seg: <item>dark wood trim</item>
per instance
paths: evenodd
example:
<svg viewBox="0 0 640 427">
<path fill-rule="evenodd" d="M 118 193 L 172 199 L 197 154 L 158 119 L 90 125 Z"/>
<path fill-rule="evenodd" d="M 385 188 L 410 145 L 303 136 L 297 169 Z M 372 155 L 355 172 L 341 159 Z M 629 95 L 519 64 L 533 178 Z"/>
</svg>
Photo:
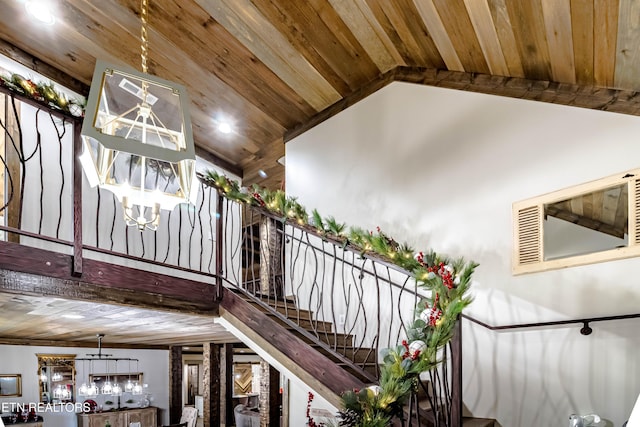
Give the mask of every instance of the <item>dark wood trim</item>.
<svg viewBox="0 0 640 427">
<path fill-rule="evenodd" d="M 73 157 L 74 161 L 73 174 L 73 204 L 72 208 L 73 216 L 73 234 L 74 238 L 73 255 L 73 261 L 72 276 L 81 276 L 83 271 L 82 222 L 82 166 L 79 157 L 82 151 L 82 135 L 81 137 L 82 124 L 76 121 L 73 125 L 74 126 L 73 143 Z"/>
<path fill-rule="evenodd" d="M 216 189 L 217 196 L 215 218 L 216 216 L 215 224 L 216 230 L 215 243 L 215 263 L 216 285 L 216 301 L 220 301 L 222 297 L 222 291 L 223 287 L 222 278 L 224 276 L 223 267 L 223 258 L 224 254 L 223 249 L 223 239 L 220 237 L 224 236 L 223 209 L 224 201 L 221 192 Z"/>
<path fill-rule="evenodd" d="M 452 371 L 451 376 L 451 427 L 462 427 L 463 403 L 463 399 L 462 394 L 463 390 L 462 377 L 462 335 L 461 320 L 458 319 L 454 328 L 454 332 L 450 342 L 451 344 Z"/>
<path fill-rule="evenodd" d="M 221 402 L 220 406 L 221 410 L 221 420 L 225 420 L 223 425 L 230 426 L 234 425 L 233 402 L 234 386 L 233 367 L 234 347 L 233 343 L 229 343 L 220 345 L 220 394 Z"/>
<path fill-rule="evenodd" d="M 87 97 L 89 92 L 89 86 L 66 73 L 44 62 L 23 50 L 0 38 L 0 54 L 6 56 L 30 69 L 81 95 Z"/>
<path fill-rule="evenodd" d="M 341 99 L 325 109 L 312 116 L 309 120 L 285 131 L 283 138 L 285 144 L 289 141 L 353 105 L 384 87 L 395 80 L 395 68 L 380 75 L 374 80 L 345 97 Z"/>
<path fill-rule="evenodd" d="M 207 150 L 199 146 L 195 146 L 195 154 L 205 160 L 241 178 L 242 178 L 243 174 L 243 169 L 239 166 L 219 157 Z"/>
<path fill-rule="evenodd" d="M 285 143 L 332 117 L 389 84 L 396 81 L 481 93 L 590 109 L 633 115 L 640 115 L 640 97 L 636 91 L 611 89 L 594 86 L 587 86 L 500 76 L 486 74 L 441 70 L 417 67 L 399 66 L 381 75 L 377 79 L 314 115 L 307 121 L 287 130 L 284 135 Z"/>
<path fill-rule="evenodd" d="M 276 426 L 280 425 L 280 414 L 281 416 L 280 408 L 281 404 L 280 385 L 280 372 L 269 364 L 269 379 L 268 412 L 268 416 L 269 426 Z"/>
<path fill-rule="evenodd" d="M 183 374 L 182 351 L 182 346 L 171 346 L 169 353 L 169 418 L 171 424 L 178 424 L 181 417 L 182 410 Z"/>
<path fill-rule="evenodd" d="M 590 86 L 515 78 L 473 73 L 427 69 L 415 67 L 397 67 L 395 75 L 396 81 L 400 81 L 467 91 L 570 106 L 635 115 L 640 115 L 640 99 L 637 92 L 628 90 L 619 90 Z"/>
<path fill-rule="evenodd" d="M 110 302 L 119 304 L 208 315 L 216 315 L 218 306 L 214 300 L 214 286 L 209 284 L 89 259 L 84 259 L 82 279 L 72 275 L 73 256 L 9 242 L 0 242 L 0 291 L 4 292 L 99 302 Z"/>
<path fill-rule="evenodd" d="M 55 340 L 33 339 L 26 339 L 8 338 L 0 337 L 0 345 L 40 346 L 57 347 L 90 348 L 96 348 L 96 341 L 69 341 Z M 168 350 L 170 346 L 163 345 L 141 344 L 115 343 L 111 343 L 107 346 L 103 345 L 101 349 L 139 349 L 162 350 Z"/>
<path fill-rule="evenodd" d="M 246 328 L 251 330 L 289 359 L 309 376 L 307 380 L 312 379 L 337 396 L 346 390 L 364 387 L 364 383 L 334 363 L 329 359 L 300 339 L 292 334 L 286 329 L 264 313 L 252 306 L 241 298 L 225 288 L 220 307 L 234 317 Z M 220 315 L 224 318 L 224 311 Z"/>
</svg>

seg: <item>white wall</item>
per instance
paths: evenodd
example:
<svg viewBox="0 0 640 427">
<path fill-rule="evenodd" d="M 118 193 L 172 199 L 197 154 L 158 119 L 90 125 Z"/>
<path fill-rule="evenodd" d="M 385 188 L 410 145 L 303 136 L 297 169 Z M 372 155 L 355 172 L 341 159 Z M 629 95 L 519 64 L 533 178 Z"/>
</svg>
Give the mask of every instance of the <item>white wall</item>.
<svg viewBox="0 0 640 427">
<path fill-rule="evenodd" d="M 0 374 L 22 374 L 22 397 L 0 398 L 0 407 L 3 402 L 28 403 L 34 403 L 39 402 L 38 366 L 36 353 L 55 354 L 76 354 L 78 358 L 87 357 L 87 353 L 96 354 L 97 348 L 52 347 L 0 345 Z M 147 392 L 151 394 L 151 405 L 162 409 L 159 423 L 165 425 L 169 423 L 168 413 L 169 401 L 169 355 L 167 350 L 136 350 L 103 348 L 103 353 L 111 354 L 115 357 L 127 357 L 139 359 L 138 368 L 133 362 L 131 368 L 143 373 L 144 384 L 148 384 Z M 53 414 L 48 412 L 40 414 L 44 417 L 45 427 L 76 427 L 76 418 L 72 415 L 63 418 L 60 414 Z M 77 396 L 77 389 L 83 382 L 87 382 L 90 366 L 89 362 L 76 361 L 76 402 L 83 402 L 85 398 Z M 103 362 L 93 362 L 93 372 L 104 373 L 106 368 Z M 129 373 L 128 363 L 120 361 L 118 365 L 118 373 Z M 125 394 L 122 399 L 122 406 L 133 406 L 136 405 L 123 403 L 130 398 L 137 402 L 142 396 L 129 396 Z M 101 405 L 105 399 L 102 395 L 92 399 Z M 113 362 L 110 369 L 114 369 Z"/>
<path fill-rule="evenodd" d="M 430 248 L 455 257 L 462 256 L 479 262 L 473 290 L 475 300 L 466 313 L 494 325 L 637 313 L 640 289 L 634 279 L 640 260 L 632 259 L 514 277 L 511 273 L 512 233 L 511 207 L 513 202 L 636 168 L 640 158 L 640 118 L 636 117 L 404 83 L 394 83 L 286 144 L 287 190 L 310 210 L 317 208 L 322 215 L 372 230 L 379 225 L 385 232 L 420 249 Z M 640 362 L 631 349 L 639 348 L 640 339 L 630 331 L 638 327 L 638 321 L 593 323 L 594 333 L 588 337 L 581 336 L 577 327 L 495 333 L 464 323 L 464 400 L 469 412 L 476 416 L 496 418 L 503 426 L 564 425 L 569 414 L 596 412 L 618 427 L 627 419 L 640 389 Z"/>
</svg>

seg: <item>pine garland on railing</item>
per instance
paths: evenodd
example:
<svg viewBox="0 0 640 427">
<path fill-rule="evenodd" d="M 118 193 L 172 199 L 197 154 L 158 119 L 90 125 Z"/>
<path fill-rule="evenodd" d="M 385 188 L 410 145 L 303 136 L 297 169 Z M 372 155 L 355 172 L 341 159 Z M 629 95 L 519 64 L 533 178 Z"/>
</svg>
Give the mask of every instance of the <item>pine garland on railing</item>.
<svg viewBox="0 0 640 427">
<path fill-rule="evenodd" d="M 64 93 L 56 89 L 54 84 L 50 82 L 35 82 L 16 73 L 10 74 L 6 74 L 0 73 L 0 86 L 4 86 L 11 91 L 30 99 L 50 108 L 59 110 L 76 117 L 83 117 L 85 107 L 84 102 L 76 99 L 68 99 Z"/>
<path fill-rule="evenodd" d="M 310 219 L 305 208 L 293 197 L 289 197 L 281 190 L 272 191 L 255 185 L 247 190 L 240 187 L 239 183 L 213 171 L 199 176 L 206 184 L 216 187 L 227 199 L 263 208 L 280 217 L 283 222 L 289 220 L 301 226 L 312 226 L 321 236 L 330 236 L 335 240 L 343 243 L 343 247 L 356 248 L 362 254 L 373 254 L 405 270 L 415 279 L 418 286 L 430 293 L 429 297 L 422 298 L 416 306 L 415 319 L 407 330 L 407 340 L 397 347 L 388 349 L 384 352 L 379 385 L 360 390 L 345 391 L 342 396 L 344 408 L 339 414 L 340 426 L 368 427 L 388 426 L 394 416 L 400 416 L 407 398 L 417 386 L 420 373 L 430 370 L 438 366 L 440 350 L 451 340 L 457 320 L 463 309 L 473 300 L 467 295 L 471 282 L 471 276 L 477 266 L 475 262 L 466 262 L 462 259 L 451 260 L 432 251 L 416 253 L 409 245 L 399 243 L 377 228 L 376 233 L 352 226 L 348 231 L 345 224 L 339 223 L 332 217 L 324 218 L 314 209 Z"/>
</svg>

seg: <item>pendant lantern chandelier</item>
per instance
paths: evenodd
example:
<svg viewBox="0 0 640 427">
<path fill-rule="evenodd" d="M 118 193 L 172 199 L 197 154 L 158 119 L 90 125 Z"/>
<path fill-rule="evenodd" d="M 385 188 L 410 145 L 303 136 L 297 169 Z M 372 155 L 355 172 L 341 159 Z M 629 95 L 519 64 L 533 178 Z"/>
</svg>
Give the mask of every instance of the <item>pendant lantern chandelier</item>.
<svg viewBox="0 0 640 427">
<path fill-rule="evenodd" d="M 136 362 L 136 369 L 138 369 L 138 359 L 125 357 L 114 357 L 110 354 L 106 354 L 102 352 L 102 339 L 105 334 L 98 334 L 98 353 L 89 354 L 84 358 L 76 358 L 77 361 L 89 362 L 89 369 L 88 374 L 90 382 L 83 382 L 78 389 L 78 395 L 85 397 L 95 397 L 98 395 L 122 396 L 124 391 L 128 392 L 134 395 L 138 394 L 142 394 L 143 386 L 136 381 L 129 386 L 131 382 L 131 362 Z M 114 377 L 117 373 L 118 361 L 127 361 L 129 368 L 129 379 L 126 385 L 122 386 L 118 381 L 111 382 L 110 370 L 109 366 L 112 361 L 115 367 L 114 372 Z M 104 381 L 101 387 L 98 387 L 96 383 L 90 380 L 93 374 L 93 366 L 94 362 L 97 364 L 102 363 L 106 370 L 104 377 Z"/>
<path fill-rule="evenodd" d="M 147 66 L 148 48 L 147 26 L 148 0 L 142 0 L 141 13 L 142 26 L 141 35 L 142 73 L 114 66 L 98 60 L 94 72 L 82 129 L 83 151 L 80 160 L 91 187 L 97 185 L 114 193 L 122 205 L 126 225 L 135 226 L 141 231 L 145 229 L 157 230 L 161 209 L 171 210 L 179 203 L 195 203 L 197 192 L 195 169 L 195 151 L 188 108 L 188 95 L 184 86 L 149 75 Z"/>
</svg>

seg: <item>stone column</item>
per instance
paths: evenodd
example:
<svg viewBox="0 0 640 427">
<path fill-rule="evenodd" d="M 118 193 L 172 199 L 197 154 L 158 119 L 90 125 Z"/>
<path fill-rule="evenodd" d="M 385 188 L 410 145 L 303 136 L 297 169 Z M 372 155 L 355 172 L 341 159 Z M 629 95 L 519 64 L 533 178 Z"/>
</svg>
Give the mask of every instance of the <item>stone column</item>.
<svg viewBox="0 0 640 427">
<path fill-rule="evenodd" d="M 283 261 L 282 250 L 282 236 L 280 231 L 282 227 L 281 223 L 271 218 L 265 216 L 261 218 L 260 227 L 260 292 L 264 295 L 268 295 L 272 297 L 281 297 L 284 293 L 283 285 L 282 266 Z"/>
<path fill-rule="evenodd" d="M 221 425 L 220 403 L 221 403 L 220 388 L 220 375 L 217 374 L 220 372 L 220 346 L 212 343 L 204 343 L 203 348 L 203 384 L 204 388 L 203 393 L 203 424 L 205 427 L 212 426 L 217 426 Z"/>
<path fill-rule="evenodd" d="M 260 387 L 260 405 L 261 427 L 280 426 L 280 396 L 279 392 L 280 384 L 280 373 L 267 362 L 263 360 L 260 365 L 261 366 Z"/>
</svg>

